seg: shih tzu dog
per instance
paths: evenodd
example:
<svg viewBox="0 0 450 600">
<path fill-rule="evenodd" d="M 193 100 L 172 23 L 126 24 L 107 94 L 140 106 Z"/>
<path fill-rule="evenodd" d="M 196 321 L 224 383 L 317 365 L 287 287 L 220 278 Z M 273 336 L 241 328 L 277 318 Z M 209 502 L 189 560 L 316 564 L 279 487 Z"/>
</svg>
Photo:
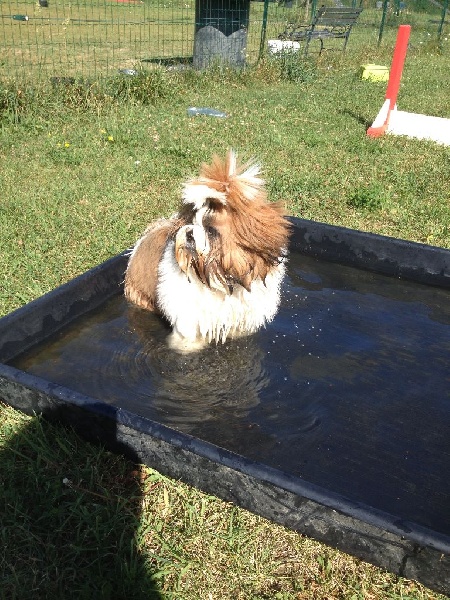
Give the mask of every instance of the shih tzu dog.
<svg viewBox="0 0 450 600">
<path fill-rule="evenodd" d="M 187 352 L 199 349 L 211 342 L 223 342 L 227 339 L 253 333 L 273 319 L 279 306 L 280 288 L 284 273 L 290 225 L 280 204 L 267 202 L 267 196 L 258 164 L 239 165 L 234 151 L 229 151 L 224 160 L 214 155 L 211 165 L 203 164 L 199 177 L 185 183 L 180 211 L 169 219 L 160 219 L 150 225 L 135 246 L 130 256 L 125 277 L 125 295 L 128 300 L 140 307 L 160 314 L 168 320 L 173 330 L 169 343 L 172 348 Z"/>
</svg>

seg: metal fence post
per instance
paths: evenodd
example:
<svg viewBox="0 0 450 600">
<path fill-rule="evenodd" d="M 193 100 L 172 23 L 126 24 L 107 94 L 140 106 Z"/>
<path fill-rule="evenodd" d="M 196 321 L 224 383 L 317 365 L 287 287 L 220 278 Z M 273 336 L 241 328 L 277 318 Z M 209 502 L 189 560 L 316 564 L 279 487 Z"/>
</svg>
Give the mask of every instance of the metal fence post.
<svg viewBox="0 0 450 600">
<path fill-rule="evenodd" d="M 382 44 L 381 43 L 382 37 L 383 34 L 385 21 L 388 8 L 389 0 L 383 0 L 383 7 L 382 16 L 381 20 L 380 25 L 378 40 L 378 45 Z"/>
<path fill-rule="evenodd" d="M 441 36 L 442 34 L 443 26 L 445 21 L 447 10 L 448 10 L 449 0 L 444 0 L 442 11 L 442 14 L 438 30 L 438 40 L 440 41 Z"/>
<path fill-rule="evenodd" d="M 264 4 L 262 22 L 261 38 L 260 43 L 259 54 L 257 59 L 257 63 L 260 60 L 264 53 L 265 47 L 267 30 L 268 8 L 270 0 L 264 0 Z"/>
</svg>

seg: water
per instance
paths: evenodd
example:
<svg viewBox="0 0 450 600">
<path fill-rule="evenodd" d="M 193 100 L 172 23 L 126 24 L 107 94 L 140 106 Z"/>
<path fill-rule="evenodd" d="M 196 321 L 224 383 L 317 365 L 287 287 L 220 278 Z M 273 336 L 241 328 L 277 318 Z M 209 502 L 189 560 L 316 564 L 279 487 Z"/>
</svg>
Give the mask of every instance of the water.
<svg viewBox="0 0 450 600">
<path fill-rule="evenodd" d="M 450 534 L 450 519 L 448 514 L 450 447 L 450 292 L 293 254 L 290 260 L 280 311 L 273 323 L 254 336 L 212 347 L 191 356 L 178 355 L 167 347 L 168 327 L 157 316 L 127 305 L 122 296 L 115 297 L 100 308 L 83 317 L 46 342 L 13 361 L 15 367 L 154 420 L 354 499 Z"/>
</svg>

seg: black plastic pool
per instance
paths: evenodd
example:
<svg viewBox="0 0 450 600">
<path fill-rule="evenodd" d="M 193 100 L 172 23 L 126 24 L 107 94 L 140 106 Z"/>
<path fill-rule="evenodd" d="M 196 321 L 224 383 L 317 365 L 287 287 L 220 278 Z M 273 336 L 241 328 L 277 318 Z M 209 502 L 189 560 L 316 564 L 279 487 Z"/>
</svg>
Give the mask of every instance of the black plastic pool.
<svg viewBox="0 0 450 600">
<path fill-rule="evenodd" d="M 160 318 L 125 303 L 120 285 L 126 258 L 121 256 L 0 321 L 3 356 L 0 374 L 0 395 L 21 410 L 51 412 L 58 406 L 58 418 L 75 424 L 88 437 L 102 437 L 101 428 L 89 424 L 105 419 L 116 421 L 116 438 L 136 450 L 143 461 L 170 474 L 403 575 L 418 579 L 440 591 L 450 592 L 450 252 L 295 219 L 295 229 L 280 311 L 274 321 L 258 334 L 186 356 L 171 351 L 165 342 L 170 330 Z M 70 405 L 66 418 L 60 407 Z"/>
</svg>

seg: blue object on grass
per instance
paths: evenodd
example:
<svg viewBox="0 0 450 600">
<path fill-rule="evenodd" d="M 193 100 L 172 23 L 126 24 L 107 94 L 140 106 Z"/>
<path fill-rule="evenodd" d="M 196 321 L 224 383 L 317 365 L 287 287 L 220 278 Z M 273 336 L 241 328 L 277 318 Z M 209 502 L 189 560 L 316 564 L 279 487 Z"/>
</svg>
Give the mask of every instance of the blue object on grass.
<svg viewBox="0 0 450 600">
<path fill-rule="evenodd" d="M 189 107 L 187 110 L 188 115 L 191 116 L 205 115 L 223 118 L 227 117 L 226 113 L 218 110 L 204 107 L 203 108 L 195 107 Z"/>
</svg>

